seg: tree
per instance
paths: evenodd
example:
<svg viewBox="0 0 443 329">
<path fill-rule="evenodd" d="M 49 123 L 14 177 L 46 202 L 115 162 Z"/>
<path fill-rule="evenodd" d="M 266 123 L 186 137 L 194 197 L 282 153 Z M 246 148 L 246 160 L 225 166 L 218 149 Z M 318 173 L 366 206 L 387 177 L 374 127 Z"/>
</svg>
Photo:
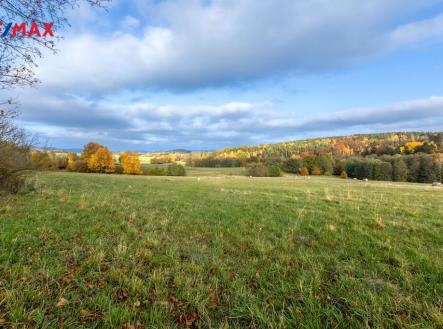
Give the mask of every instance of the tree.
<svg viewBox="0 0 443 329">
<path fill-rule="evenodd" d="M 31 25 L 35 23 L 40 28 L 45 26 L 52 32 L 59 30 L 68 25 L 67 20 L 65 16 L 66 10 L 77 6 L 82 2 L 88 2 L 93 5 L 98 6 L 102 6 L 110 0 L 44 0 L 34 1 L 12 0 L 2 0 L 0 3 L 1 21 L 5 23 L 13 22 L 18 24 L 16 28 L 12 28 L 12 33 L 19 31 L 19 35 L 15 37 L 0 37 L 1 48 L 0 53 L 0 89 L 11 88 L 9 87 L 31 85 L 39 83 L 34 74 L 34 69 L 36 66 L 36 59 L 40 58 L 42 54 L 41 49 L 48 49 L 55 52 L 55 42 L 59 38 L 48 33 L 45 37 L 39 37 L 28 33 L 26 37 L 21 37 L 22 33 L 30 31 Z M 26 25 L 18 26 L 23 23 Z M 22 32 L 18 29 L 24 29 Z M 48 26 L 53 23 L 50 28 Z"/>
<path fill-rule="evenodd" d="M 267 173 L 267 170 L 265 166 L 261 163 L 250 163 L 252 164 L 248 164 L 246 168 L 247 174 L 248 176 L 257 177 L 266 177 Z"/>
<path fill-rule="evenodd" d="M 25 131 L 17 127 L 13 121 L 17 114 L 16 110 L 8 110 L 0 109 L 0 189 L 5 189 L 11 192 L 16 193 L 26 187 L 27 179 L 27 171 L 31 168 L 30 157 L 30 150 L 34 140 L 27 135 Z"/>
<path fill-rule="evenodd" d="M 424 155 L 420 157 L 420 168 L 418 178 L 418 182 L 423 183 L 428 183 L 439 182 L 440 180 L 441 169 L 441 165 L 438 159 L 431 155 Z"/>
<path fill-rule="evenodd" d="M 123 169 L 123 173 L 125 174 L 138 175 L 142 173 L 141 168 L 140 160 L 138 154 L 129 152 L 124 152 L 120 157 L 120 163 Z"/>
<path fill-rule="evenodd" d="M 82 154 L 82 158 L 86 160 L 87 162 L 98 150 L 99 149 L 103 147 L 103 146 L 94 142 L 90 142 L 84 146 Z"/>
<path fill-rule="evenodd" d="M 74 153 L 68 153 L 67 156 L 67 162 L 66 169 L 69 171 L 77 171 L 75 170 L 74 169 L 74 164 L 77 159 L 78 161 L 78 158 L 76 154 Z"/>
<path fill-rule="evenodd" d="M 373 170 L 371 179 L 382 181 L 388 181 L 392 180 L 392 166 L 390 162 L 385 162 L 380 160 L 376 160 L 373 165 Z"/>
<path fill-rule="evenodd" d="M 103 173 L 111 173 L 115 172 L 115 166 L 114 161 L 112 157 L 112 154 L 108 148 L 104 147 L 100 147 L 87 161 L 87 165 L 88 169 L 92 172 Z"/>
<path fill-rule="evenodd" d="M 399 159 L 395 159 L 392 163 L 392 180 L 395 181 L 402 182 L 407 181 L 408 175 L 408 168 L 405 162 L 402 158 L 397 158 Z"/>
<path fill-rule="evenodd" d="M 300 175 L 303 176 L 309 176 L 309 171 L 306 167 L 302 167 L 300 170 Z"/>
<path fill-rule="evenodd" d="M 303 161 L 300 159 L 296 159 L 292 158 L 287 160 L 283 163 L 283 170 L 288 173 L 292 173 L 296 174 L 300 172 L 299 171 L 303 164 Z"/>
<path fill-rule="evenodd" d="M 315 162 L 315 166 L 319 168 L 321 173 L 322 174 L 326 175 L 330 175 L 332 174 L 334 169 L 332 157 L 329 155 L 324 155 L 324 154 L 317 157 Z"/>
</svg>

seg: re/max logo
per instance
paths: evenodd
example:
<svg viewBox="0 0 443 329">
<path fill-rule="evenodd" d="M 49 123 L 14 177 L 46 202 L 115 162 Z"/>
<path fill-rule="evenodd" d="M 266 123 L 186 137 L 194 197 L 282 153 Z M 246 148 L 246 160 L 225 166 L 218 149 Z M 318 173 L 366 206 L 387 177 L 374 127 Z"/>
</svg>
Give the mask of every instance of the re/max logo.
<svg viewBox="0 0 443 329">
<path fill-rule="evenodd" d="M 52 29 L 54 25 L 54 22 L 44 23 L 40 27 L 36 22 L 32 22 L 28 31 L 28 25 L 24 22 L 20 24 L 16 23 L 10 23 L 6 24 L 0 21 L 0 32 L 2 37 L 6 37 L 10 35 L 12 38 L 17 37 L 54 37 L 54 33 L 53 33 Z"/>
</svg>

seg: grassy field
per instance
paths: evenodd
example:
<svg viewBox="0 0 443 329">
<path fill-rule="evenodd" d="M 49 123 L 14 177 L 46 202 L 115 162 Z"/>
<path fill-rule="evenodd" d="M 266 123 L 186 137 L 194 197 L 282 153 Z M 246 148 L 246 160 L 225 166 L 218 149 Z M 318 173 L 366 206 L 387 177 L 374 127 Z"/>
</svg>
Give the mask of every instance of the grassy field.
<svg viewBox="0 0 443 329">
<path fill-rule="evenodd" d="M 2 195 L 0 202 L 0 326 L 23 328 L 169 328 L 180 327 L 223 328 L 443 328 L 443 189 L 427 185 L 367 182 L 320 177 L 310 179 L 301 177 L 257 178 L 221 176 L 195 178 L 114 176 L 66 173 L 44 173 L 37 176 L 37 191 L 15 196 Z"/>
</svg>

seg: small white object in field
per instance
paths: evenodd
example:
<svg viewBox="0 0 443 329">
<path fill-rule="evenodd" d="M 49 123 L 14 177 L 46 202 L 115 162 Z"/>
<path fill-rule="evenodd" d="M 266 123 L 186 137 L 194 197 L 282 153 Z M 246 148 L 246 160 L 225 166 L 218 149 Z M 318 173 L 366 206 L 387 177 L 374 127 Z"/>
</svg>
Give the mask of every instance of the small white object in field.
<svg viewBox="0 0 443 329">
<path fill-rule="evenodd" d="M 364 179 L 363 180 L 363 181 L 368 182 L 368 179 L 366 178 Z"/>
<path fill-rule="evenodd" d="M 252 176 L 248 176 L 251 178 L 252 178 Z"/>
<path fill-rule="evenodd" d="M 435 187 L 441 187 L 442 185 L 442 183 L 438 182 L 433 182 L 432 186 Z"/>
<path fill-rule="evenodd" d="M 200 181 L 200 177 L 198 177 L 197 180 Z"/>
<path fill-rule="evenodd" d="M 311 179 L 311 177 L 309 176 L 307 176 L 307 179 Z"/>
</svg>

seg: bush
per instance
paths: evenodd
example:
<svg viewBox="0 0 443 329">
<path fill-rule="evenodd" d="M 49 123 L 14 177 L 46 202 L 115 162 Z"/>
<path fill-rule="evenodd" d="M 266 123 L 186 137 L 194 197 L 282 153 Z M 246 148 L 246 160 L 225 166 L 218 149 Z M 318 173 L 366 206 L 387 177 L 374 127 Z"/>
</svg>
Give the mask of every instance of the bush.
<svg viewBox="0 0 443 329">
<path fill-rule="evenodd" d="M 15 194 L 29 190 L 33 188 L 33 182 L 29 176 L 22 174 L 15 174 L 17 175 L 12 175 L 10 176 L 6 179 L 1 181 L 0 183 L 0 187 L 5 190 L 11 193 Z"/>
<path fill-rule="evenodd" d="M 86 160 L 82 159 L 77 159 L 79 160 L 75 160 L 72 165 L 72 171 L 77 172 L 84 173 L 88 172 L 88 169 Z"/>
<path fill-rule="evenodd" d="M 320 168 L 319 168 L 315 166 L 314 166 L 311 171 L 311 174 L 314 175 L 321 175 L 321 171 Z"/>
<path fill-rule="evenodd" d="M 340 175 L 340 178 L 345 179 L 349 178 L 348 177 L 347 173 L 345 172 L 347 171 L 342 171 Z"/>
<path fill-rule="evenodd" d="M 36 151 L 32 151 L 30 159 L 32 167 L 32 169 L 42 171 L 54 171 L 58 169 L 57 164 L 57 163 L 47 152 L 34 150 Z"/>
<path fill-rule="evenodd" d="M 166 176 L 186 176 L 186 172 L 184 166 L 183 166 L 179 164 L 171 164 L 167 166 Z"/>
<path fill-rule="evenodd" d="M 282 176 L 281 170 L 279 166 L 275 165 L 268 165 L 266 168 L 266 173 L 268 177 L 278 177 Z"/>
<path fill-rule="evenodd" d="M 142 168 L 142 175 L 151 176 L 164 176 L 166 175 L 166 171 L 165 168 L 159 167 L 153 167 L 151 168 Z"/>
<path fill-rule="evenodd" d="M 266 177 L 267 173 L 267 169 L 263 164 L 259 163 L 252 163 L 248 165 L 247 165 L 246 169 L 247 171 L 247 175 L 254 177 Z"/>
</svg>

